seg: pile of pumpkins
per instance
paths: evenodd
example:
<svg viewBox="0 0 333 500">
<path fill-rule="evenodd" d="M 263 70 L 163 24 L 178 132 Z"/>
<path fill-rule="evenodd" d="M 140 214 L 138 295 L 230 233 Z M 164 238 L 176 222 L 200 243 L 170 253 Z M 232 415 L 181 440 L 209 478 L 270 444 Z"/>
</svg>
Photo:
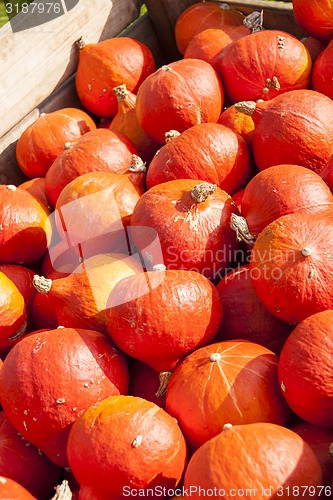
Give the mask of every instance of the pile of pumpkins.
<svg viewBox="0 0 333 500">
<path fill-rule="evenodd" d="M 24 131 L 17 144 L 17 162 L 29 180 L 20 185 L 0 186 L 0 498 L 21 499 L 77 498 L 81 500 L 117 500 L 133 496 L 152 498 L 244 497 L 269 498 L 331 498 L 333 483 L 333 188 L 333 4 L 323 1 L 293 0 L 295 21 L 310 35 L 302 41 L 283 31 L 263 29 L 262 12 L 245 16 L 227 4 L 207 1 L 193 4 L 181 14 L 174 29 L 180 58 L 157 69 L 151 52 L 143 43 L 123 36 L 92 44 L 80 38 L 76 86 L 82 109 L 66 108 L 42 115 Z"/>
</svg>

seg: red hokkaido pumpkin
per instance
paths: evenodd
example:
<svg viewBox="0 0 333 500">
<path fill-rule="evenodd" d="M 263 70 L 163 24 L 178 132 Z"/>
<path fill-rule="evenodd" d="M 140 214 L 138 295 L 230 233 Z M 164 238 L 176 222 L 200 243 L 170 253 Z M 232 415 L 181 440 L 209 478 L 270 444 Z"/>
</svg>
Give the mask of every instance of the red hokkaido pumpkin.
<svg viewBox="0 0 333 500">
<path fill-rule="evenodd" d="M 33 495 L 42 500 L 48 500 L 54 492 L 54 488 L 60 479 L 61 469 L 49 460 L 44 453 L 24 438 L 12 425 L 2 411 L 0 413 L 0 474 L 17 482 L 27 489 Z M 0 485 L 0 497 L 3 498 L 2 490 Z"/>
<path fill-rule="evenodd" d="M 313 314 L 328 309 L 333 309 L 332 281 L 333 277 L 333 262 L 331 256 L 333 249 L 333 217 L 312 214 L 294 213 L 279 218 L 267 226 L 259 235 L 252 250 L 250 265 L 252 282 L 258 296 L 268 310 L 278 318 L 291 324 L 296 324 Z"/>
<path fill-rule="evenodd" d="M 321 466 L 323 474 L 323 480 L 322 485 L 327 486 L 331 486 L 331 478 L 333 474 L 333 429 L 325 428 L 313 425 L 307 422 L 301 422 L 292 427 L 292 430 L 302 437 L 310 446 L 315 454 Z"/>
<path fill-rule="evenodd" d="M 64 239 L 85 259 L 93 255 L 105 252 L 128 252 L 127 228 L 130 223 L 131 215 L 136 204 L 144 190 L 145 178 L 145 168 L 142 162 L 142 172 L 127 174 L 115 174 L 108 172 L 90 172 L 80 175 L 64 187 L 57 201 L 55 211 L 55 220 L 59 234 Z"/>
<path fill-rule="evenodd" d="M 255 126 L 253 120 L 251 116 L 247 115 L 236 109 L 235 105 L 231 105 L 221 113 L 217 123 L 225 126 L 229 128 L 240 135 L 245 141 L 249 146 L 251 143 L 253 134 Z"/>
<path fill-rule="evenodd" d="M 148 47 L 137 40 L 127 37 L 115 37 L 96 43 L 87 43 L 81 38 L 77 43 L 80 49 L 78 66 L 76 74 L 76 90 L 83 105 L 90 111 L 98 116 L 105 117 L 113 117 L 117 112 L 117 100 L 112 90 L 116 86 L 125 83 L 131 92 L 136 93 L 140 85 L 155 69 L 155 62 L 152 54 Z"/>
<path fill-rule="evenodd" d="M 166 270 L 157 266 L 154 271 L 130 276 L 118 282 L 110 294 L 107 305 L 106 322 L 109 335 L 118 346 L 127 354 L 148 364 L 158 372 L 170 371 L 188 354 L 199 347 L 212 341 L 218 331 L 221 324 L 223 313 L 222 304 L 215 286 L 208 279 L 196 272 L 181 270 Z"/>
<path fill-rule="evenodd" d="M 258 343 L 271 350 L 279 355 L 285 341 L 292 330 L 291 326 L 272 315 L 264 306 L 262 302 L 258 297 L 253 286 L 251 278 L 251 271 L 248 265 L 243 265 L 227 274 L 217 285 L 217 289 L 220 295 L 222 301 L 224 314 L 221 328 L 214 341 L 243 339 Z"/>
<path fill-rule="evenodd" d="M 241 137 L 223 125 L 212 123 L 201 123 L 190 128 L 179 135 L 173 137 L 160 149 L 151 162 L 148 171 L 146 180 L 148 189 L 158 184 L 176 179 L 200 179 L 215 184 L 230 195 L 245 186 L 251 174 L 252 162 L 248 148 Z"/>
<path fill-rule="evenodd" d="M 258 422 L 245 425 L 226 425 L 221 433 L 203 445 L 191 458 L 185 473 L 184 482 L 184 488 L 192 488 L 194 500 L 201 498 L 199 491 L 223 490 L 227 492 L 249 492 L 259 500 L 281 498 L 286 499 L 297 496 L 304 491 L 310 493 L 304 497 L 310 498 L 316 494 L 322 484 L 322 476 L 320 466 L 312 450 L 302 438 L 292 431 L 282 426 L 271 423 Z M 233 463 L 236 456 L 238 458 L 237 465 Z"/>
<path fill-rule="evenodd" d="M 333 85 L 332 81 L 333 77 L 333 66 L 332 62 L 333 52 L 333 44 L 331 41 L 329 44 L 318 56 L 313 67 L 312 76 L 312 88 L 317 91 L 333 99 Z M 333 22 L 332 27 L 333 29 Z"/>
<path fill-rule="evenodd" d="M 90 116 L 85 112 L 79 109 L 73 108 L 64 108 L 50 113 L 42 113 L 37 120 L 24 131 L 17 142 L 16 155 L 19 166 L 26 176 L 31 178 L 38 177 L 44 177 L 46 173 L 58 155 L 62 152 L 64 144 L 69 141 L 71 142 L 76 140 L 89 131 L 96 129 L 96 125 Z"/>
<path fill-rule="evenodd" d="M 12 185 L 0 185 L 0 227 L 2 228 L 0 232 L 0 264 L 21 264 L 25 265 L 34 263 L 44 255 L 51 237 L 51 226 L 48 219 L 49 213 L 31 194 Z"/>
<path fill-rule="evenodd" d="M 304 89 L 286 92 L 269 101 L 263 102 L 245 102 L 236 104 L 237 109 L 252 116 L 255 126 L 252 141 L 252 146 L 255 162 L 260 170 L 279 164 L 291 164 L 303 166 L 320 173 L 333 153 L 333 101 L 317 91 Z"/>
<path fill-rule="evenodd" d="M 11 279 L 6 276 L 3 272 L 0 272 L 0 355 L 2 358 L 27 331 L 27 317 L 24 299 L 19 290 Z"/>
<path fill-rule="evenodd" d="M 23 297 L 25 304 L 28 317 L 30 317 L 32 310 L 32 306 L 34 299 L 36 295 L 36 290 L 33 285 L 32 280 L 35 273 L 33 270 L 26 267 L 13 264 L 4 264 L 0 266 L 0 272 L 4 273 L 15 285 Z"/>
<path fill-rule="evenodd" d="M 180 14 L 176 22 L 175 29 L 175 36 L 178 49 L 181 54 L 184 54 L 189 42 L 192 40 L 194 36 L 203 31 L 210 28 L 224 28 L 224 26 L 241 26 L 244 19 L 244 15 L 226 3 L 218 3 L 210 1 L 206 1 L 204 2 L 199 2 L 190 6 Z"/>
<path fill-rule="evenodd" d="M 279 380 L 282 392 L 288 404 L 294 412 L 304 420 L 315 425 L 329 428 L 333 428 L 333 370 L 332 366 L 333 346 L 333 309 L 317 313 L 307 317 L 297 325 L 288 338 L 281 352 L 278 370 Z"/>
<path fill-rule="evenodd" d="M 333 4 L 332 0 L 313 0 L 309 2 L 306 0 L 292 0 L 294 17 L 297 24 L 310 35 L 324 41 L 329 41 L 333 36 Z"/>
<path fill-rule="evenodd" d="M 245 188 L 244 195 L 242 199 L 241 208 L 242 217 L 245 218 L 246 223 L 253 239 L 255 239 L 266 226 L 281 216 L 297 212 L 329 215 L 333 215 L 333 197 L 331 191 L 319 175 L 305 167 L 285 164 L 273 166 L 260 172 L 252 178 Z"/>
<path fill-rule="evenodd" d="M 160 386 L 160 382 L 159 373 L 147 364 L 136 359 L 131 359 L 129 364 L 130 378 L 128 395 L 143 398 L 163 408 L 165 407 L 165 394 L 158 397 L 156 394 Z"/>
<path fill-rule="evenodd" d="M 100 128 L 87 134 L 79 140 L 72 144 L 68 143 L 63 151 L 59 156 L 47 173 L 45 183 L 45 192 L 50 204 L 54 207 L 62 189 L 75 178 L 85 173 L 95 171 L 105 171 L 115 173 L 124 173 L 128 171 L 132 164 L 132 155 L 138 153 L 136 148 L 127 137 L 117 132 L 112 132 L 109 130 Z"/>
<path fill-rule="evenodd" d="M 288 414 L 288 409 L 280 390 L 278 382 L 277 369 L 278 358 L 273 352 L 258 344 L 247 341 L 239 340 L 214 343 L 196 350 L 182 361 L 171 375 L 166 394 L 166 410 L 177 419 L 189 446 L 194 451 L 222 431 L 225 424 L 229 423 L 242 425 L 255 422 L 269 422 L 285 426 Z"/>
<path fill-rule="evenodd" d="M 0 489 L 1 495 L 4 499 L 9 500 L 37 500 L 37 498 L 31 495 L 25 488 L 15 481 L 9 478 L 0 475 Z"/>
<path fill-rule="evenodd" d="M 165 133 L 172 129 L 182 132 L 194 125 L 210 122 L 216 123 L 220 115 L 224 102 L 224 94 L 220 78 L 210 64 L 198 59 L 182 59 L 163 66 L 147 78 L 141 85 L 137 93 L 136 106 L 136 112 L 139 123 L 150 137 L 159 143 L 164 144 L 165 140 Z"/>
<path fill-rule="evenodd" d="M 230 227 L 230 215 L 238 211 L 230 196 L 215 185 L 189 179 L 182 179 L 167 182 L 153 187 L 143 194 L 134 209 L 131 221 L 131 236 L 133 241 L 148 269 L 157 264 L 164 263 L 167 269 L 181 269 L 197 271 L 209 278 L 218 278 L 219 274 L 235 261 L 238 245 L 235 235 Z"/>
<path fill-rule="evenodd" d="M 117 99 L 118 105 L 118 109 L 117 113 L 112 120 L 108 128 L 112 131 L 121 133 L 130 139 L 137 149 L 141 158 L 145 161 L 149 163 L 158 149 L 160 145 L 150 137 L 147 134 L 139 124 L 136 112 L 136 95 L 127 90 L 126 85 L 122 84 L 112 89 Z"/>
<path fill-rule="evenodd" d="M 36 177 L 34 178 L 29 180 L 22 183 L 18 186 L 19 188 L 29 192 L 32 195 L 46 207 L 47 207 L 47 209 L 51 211 L 51 207 L 49 207 L 45 192 L 45 177 Z"/>
<path fill-rule="evenodd" d="M 302 89 L 307 89 L 310 84 L 312 62 L 310 54 L 302 42 L 292 35 L 283 31 L 273 30 L 263 30 L 239 39 L 226 47 L 223 51 L 220 64 L 220 70 L 226 96 L 231 104 L 240 101 L 264 99 L 266 101 L 291 90 Z"/>
<path fill-rule="evenodd" d="M 39 448 L 57 465 L 67 466 L 66 445 L 71 425 L 91 405 L 110 396 L 128 393 L 128 371 L 127 362 L 124 356 L 105 335 L 91 330 L 67 328 L 54 329 L 28 335 L 17 344 L 7 356 L 0 372 L 0 390 L 2 407 L 9 421 L 26 439 Z"/>
<path fill-rule="evenodd" d="M 105 312 L 107 305 L 107 300 L 112 289 L 118 281 L 127 276 L 142 271 L 142 267 L 135 258 L 120 254 L 101 254 L 89 258 L 77 267 L 73 273 L 63 278 L 52 280 L 36 275 L 33 282 L 39 293 L 48 294 L 56 310 L 59 324 L 66 327 L 85 328 L 93 329 L 106 334 L 105 317 Z"/>
<path fill-rule="evenodd" d="M 124 492 L 134 490 L 144 492 L 156 488 L 169 490 L 176 487 L 181 478 L 186 462 L 186 446 L 184 438 L 175 420 L 158 406 L 141 398 L 129 396 L 112 396 L 87 409 L 76 421 L 72 427 L 68 441 L 67 452 L 70 466 L 80 485 L 80 499 L 87 500 L 94 498 L 119 500 L 124 497 Z"/>
<path fill-rule="evenodd" d="M 333 193 L 333 153 L 332 155 L 329 159 L 326 165 L 323 169 L 320 175 L 329 187 L 332 193 Z"/>
</svg>

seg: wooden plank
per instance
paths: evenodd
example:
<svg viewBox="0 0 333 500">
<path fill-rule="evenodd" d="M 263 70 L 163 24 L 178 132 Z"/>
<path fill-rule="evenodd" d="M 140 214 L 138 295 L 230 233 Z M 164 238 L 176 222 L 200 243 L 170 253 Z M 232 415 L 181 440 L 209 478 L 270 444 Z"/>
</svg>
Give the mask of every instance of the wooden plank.
<svg viewBox="0 0 333 500">
<path fill-rule="evenodd" d="M 50 112 L 67 106 L 82 107 L 75 91 L 75 74 L 65 81 L 57 90 L 53 93 L 26 116 L 22 120 L 0 139 L 0 184 L 7 184 L 11 183 L 17 185 L 27 179 L 19 168 L 16 160 L 15 153 L 17 140 L 22 133 L 29 125 L 35 121 L 42 112 Z M 121 32 L 121 36 L 128 36 L 136 39 L 146 44 L 153 53 L 157 66 L 159 66 L 164 63 L 163 55 L 150 19 L 147 14 L 134 23 L 128 28 Z"/>
<path fill-rule="evenodd" d="M 15 18 L 0 29 L 0 64 L 1 70 L 0 85 L 1 89 L 0 98 L 0 138 L 15 125 L 75 72 L 78 60 L 78 51 L 74 43 L 81 35 L 85 35 L 93 43 L 116 35 L 138 17 L 142 0 L 80 0 L 75 7 L 64 15 L 42 25 L 27 29 L 23 29 L 28 23 L 28 17 L 37 15 L 19 13 Z"/>
</svg>

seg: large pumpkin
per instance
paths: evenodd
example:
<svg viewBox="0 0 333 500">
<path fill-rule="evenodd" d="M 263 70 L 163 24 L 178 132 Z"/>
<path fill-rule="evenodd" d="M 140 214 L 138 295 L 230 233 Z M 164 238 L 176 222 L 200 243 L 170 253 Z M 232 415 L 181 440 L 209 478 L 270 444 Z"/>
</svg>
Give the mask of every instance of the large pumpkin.
<svg viewBox="0 0 333 500">
<path fill-rule="evenodd" d="M 239 340 L 214 343 L 196 350 L 182 361 L 171 375 L 166 394 L 166 410 L 178 420 L 180 426 L 191 449 L 196 449 L 204 443 L 221 432 L 225 423 L 240 424 L 246 424 L 256 422 L 271 422 L 282 425 L 286 424 L 288 410 L 278 385 L 277 368 L 278 358 L 273 352 L 253 342 Z"/>
<path fill-rule="evenodd" d="M 293 6 L 293 12 L 296 23 L 300 25 L 307 33 L 314 37 L 324 41 L 329 41 L 333 36 L 333 4 L 332 0 L 313 0 L 310 2 L 306 0 L 292 0 Z"/>
<path fill-rule="evenodd" d="M 237 492 L 241 493 L 237 498 L 242 498 L 244 492 L 260 500 L 281 498 L 285 499 L 297 497 L 305 492 L 304 498 L 317 497 L 322 481 L 322 476 L 320 466 L 312 450 L 303 439 L 291 430 L 281 426 L 270 423 L 259 422 L 245 425 L 226 425 L 221 433 L 203 445 L 191 458 L 185 473 L 184 482 L 185 489 L 193 488 L 191 497 L 195 499 L 201 499 L 200 491 L 214 491 L 221 492 L 223 496 L 234 496 Z"/>
<path fill-rule="evenodd" d="M 249 151 L 241 137 L 223 125 L 210 123 L 204 123 L 193 126 L 178 136 L 173 137 L 160 149 L 151 162 L 147 174 L 147 188 L 175 179 L 201 179 L 207 182 L 214 183 L 230 195 L 245 186 L 250 176 L 252 164 Z"/>
<path fill-rule="evenodd" d="M 255 125 L 252 141 L 252 145 L 255 162 L 260 170 L 276 165 L 285 164 L 291 164 L 303 166 L 320 173 L 333 153 L 333 104 L 332 100 L 320 93 L 313 90 L 302 89 L 289 91 L 267 102 L 242 102 L 236 104 L 236 109 L 251 115 L 254 121 Z"/>
<path fill-rule="evenodd" d="M 68 442 L 67 451 L 70 466 L 80 485 L 80 500 L 90 500 L 94 498 L 120 500 L 134 491 L 147 492 L 147 497 L 153 489 L 168 490 L 175 488 L 182 476 L 186 462 L 186 447 L 184 438 L 175 420 L 158 406 L 141 398 L 129 396 L 113 396 L 87 409 L 74 424 L 71 430 Z"/>
<path fill-rule="evenodd" d="M 315 425 L 331 428 L 333 427 L 333 368 L 332 364 L 333 350 L 333 309 L 314 314 L 299 323 L 288 338 L 281 352 L 278 370 L 280 386 L 283 394 L 292 410 L 303 419 Z"/>
<path fill-rule="evenodd" d="M 78 330 L 70 328 L 61 328 L 54 330 L 48 330 L 26 336 L 7 355 L 0 373 L 0 390 L 2 407 L 8 419 L 25 438 L 38 447 L 55 463 L 61 466 L 67 466 L 66 445 L 70 427 L 82 412 L 93 404 L 112 395 L 125 394 L 128 389 L 128 369 L 125 357 L 106 336 L 91 330 Z"/>
<path fill-rule="evenodd" d="M 312 214 L 294 213 L 279 218 L 267 226 L 259 235 L 252 250 L 250 266 L 252 282 L 257 294 L 269 311 L 280 319 L 295 325 L 307 317 L 317 312 L 333 308 L 332 282 L 333 278 L 333 262 L 332 258 L 333 246 L 333 217 Z"/>
<path fill-rule="evenodd" d="M 167 269 L 179 269 L 194 270 L 203 274 L 209 278 L 217 278 L 235 259 L 235 255 L 238 245 L 235 235 L 229 225 L 231 214 L 238 211 L 230 196 L 215 185 L 193 180 L 181 179 L 164 183 L 153 187 L 143 194 L 134 209 L 131 221 L 131 236 L 145 263 L 146 267 L 150 268 L 154 265 L 164 263 Z"/>
<path fill-rule="evenodd" d="M 122 134 L 105 129 L 98 129 L 87 134 L 79 140 L 72 144 L 68 143 L 63 151 L 59 156 L 47 173 L 45 183 L 45 192 L 50 204 L 54 207 L 62 189 L 75 178 L 85 173 L 95 171 L 105 171 L 115 173 L 122 173 L 127 172 L 132 165 L 132 158 L 133 154 L 137 155 L 137 150 L 128 138 Z"/>
<path fill-rule="evenodd" d="M 182 59 L 161 67 L 144 81 L 138 90 L 136 102 L 136 111 L 139 122 L 149 136 L 161 144 L 165 143 L 165 133 L 173 129 L 182 132 L 194 125 L 209 122 L 217 122 L 224 103 L 224 95 L 221 82 L 217 74 L 210 64 L 198 59 Z"/>
<path fill-rule="evenodd" d="M 117 111 L 117 100 L 112 90 L 117 85 L 126 84 L 130 91 L 136 93 L 140 85 L 155 69 L 155 62 L 152 54 L 146 45 L 134 39 L 127 37 L 115 37 L 96 43 L 86 43 L 82 38 L 77 42 L 80 49 L 78 66 L 76 74 L 76 89 L 81 102 L 88 110 L 101 117 L 113 117 Z"/>
<path fill-rule="evenodd" d="M 220 61 L 220 70 L 226 96 L 231 103 L 239 101 L 263 99 L 269 100 L 285 92 L 297 89 L 305 89 L 309 87 L 311 74 L 312 62 L 310 55 L 304 44 L 295 37 L 283 31 L 273 30 L 263 30 L 235 41 L 224 49 Z"/>
<path fill-rule="evenodd" d="M 109 297 L 106 316 L 108 333 L 116 344 L 127 354 L 148 364 L 158 372 L 172 370 L 178 362 L 195 349 L 212 341 L 220 326 L 223 313 L 222 304 L 215 286 L 206 278 L 197 272 L 182 270 L 159 270 L 158 265 L 156 270 L 146 273 L 137 274 L 121 280 L 113 289 Z"/>
<path fill-rule="evenodd" d="M 53 162 L 62 151 L 65 143 L 69 141 L 71 142 L 76 140 L 89 131 L 96 129 L 96 125 L 90 116 L 85 112 L 79 109 L 73 108 L 64 108 L 50 113 L 42 113 L 37 120 L 24 131 L 17 142 L 16 155 L 18 163 L 22 171 L 29 177 L 44 177 Z"/>
</svg>

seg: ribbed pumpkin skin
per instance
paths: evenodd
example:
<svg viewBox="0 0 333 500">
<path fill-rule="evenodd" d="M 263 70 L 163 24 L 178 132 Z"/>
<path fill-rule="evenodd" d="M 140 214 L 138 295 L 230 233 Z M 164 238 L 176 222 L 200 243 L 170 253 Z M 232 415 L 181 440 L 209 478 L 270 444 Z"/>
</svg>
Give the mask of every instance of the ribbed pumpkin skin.
<svg viewBox="0 0 333 500">
<path fill-rule="evenodd" d="M 292 430 L 302 437 L 310 446 L 315 454 L 321 466 L 323 474 L 323 480 L 322 484 L 326 486 L 331 486 L 331 478 L 333 474 L 333 429 L 325 428 L 313 425 L 307 422 L 301 422 L 292 427 Z"/>
<path fill-rule="evenodd" d="M 140 85 L 155 69 L 155 62 L 152 54 L 148 47 L 137 40 L 127 37 L 114 37 L 94 44 L 92 43 L 86 45 L 80 50 L 79 57 L 79 62 L 76 75 L 76 88 L 79 97 L 82 103 L 88 110 L 101 117 L 113 117 L 117 112 L 117 100 L 112 90 L 117 85 L 125 84 L 130 91 L 136 93 Z"/>
<path fill-rule="evenodd" d="M 333 36 L 333 4 L 332 0 L 313 0 L 309 2 L 306 0 L 292 0 L 293 8 L 293 12 L 296 23 L 300 25 L 309 35 L 324 41 L 329 41 Z"/>
<path fill-rule="evenodd" d="M 281 216 L 296 212 L 319 214 L 333 214 L 333 197 L 330 190 L 320 176 L 307 168 L 295 165 L 276 165 L 260 172 L 250 180 L 245 189 L 241 207 L 242 216 L 245 217 L 251 234 L 257 236 L 267 225 Z"/>
<path fill-rule="evenodd" d="M 225 126 L 229 128 L 240 135 L 245 141 L 249 145 L 251 144 L 253 133 L 255 126 L 252 117 L 245 114 L 241 112 L 236 110 L 235 105 L 231 105 L 225 110 L 221 114 L 219 118 L 217 123 Z"/>
<path fill-rule="evenodd" d="M 38 119 L 25 130 L 20 137 L 17 144 L 16 153 L 17 160 L 20 167 L 24 174 L 31 178 L 40 177 L 44 177 L 46 173 L 58 155 L 62 152 L 64 144 L 69 141 L 74 141 L 78 139 L 88 131 L 96 129 L 96 125 L 90 116 L 85 112 L 79 109 L 73 108 L 64 108 L 51 113 L 41 114 Z"/>
<path fill-rule="evenodd" d="M 145 263 L 149 268 L 162 262 L 169 270 L 181 269 L 198 271 L 209 278 L 217 278 L 220 272 L 226 269 L 235 258 L 235 253 L 239 246 L 233 231 L 229 226 L 231 213 L 238 213 L 237 209 L 229 195 L 218 188 L 205 202 L 197 203 L 191 198 L 191 190 L 202 181 L 182 179 L 167 182 L 153 187 L 143 194 L 134 209 L 131 221 L 131 236 Z"/>
<path fill-rule="evenodd" d="M 114 288 L 109 296 L 106 316 L 108 333 L 116 344 L 127 354 L 148 364 L 157 371 L 168 371 L 173 369 L 178 362 L 195 349 L 212 341 L 221 324 L 223 309 L 216 287 L 206 278 L 197 272 L 174 270 L 167 270 L 137 274 L 121 280 Z"/>
<path fill-rule="evenodd" d="M 189 7 L 178 17 L 175 28 L 175 35 L 179 53 L 184 54 L 189 42 L 193 39 L 194 36 L 203 31 L 210 28 L 223 28 L 226 26 L 237 26 L 242 25 L 244 17 L 240 12 L 227 4 L 209 1 L 205 2 L 199 2 Z"/>
<path fill-rule="evenodd" d="M 278 358 L 272 351 L 252 342 L 239 340 L 214 343 L 196 350 L 182 361 L 174 371 L 169 382 L 166 394 L 166 410 L 177 419 L 189 446 L 193 451 L 221 432 L 226 423 L 237 424 L 241 425 L 256 422 L 270 422 L 282 425 L 286 424 L 288 409 L 285 403 L 278 384 L 277 369 Z"/>
<path fill-rule="evenodd" d="M 146 180 L 148 189 L 158 184 L 176 179 L 200 179 L 217 185 L 230 195 L 245 186 L 251 174 L 252 163 L 248 149 L 242 138 L 228 128 L 218 124 L 208 123 L 202 123 L 185 130 L 180 136 L 171 138 L 159 151 L 152 161 L 149 167 Z"/>
<path fill-rule="evenodd" d="M 294 486 L 296 492 L 305 491 L 306 486 L 316 487 L 322 485 L 322 476 L 320 466 L 310 447 L 295 433 L 284 427 L 270 423 L 253 423 L 245 425 L 236 425 L 226 429 L 201 447 L 191 458 L 184 477 L 184 488 L 196 487 L 206 491 L 216 488 L 224 490 L 233 494 L 239 490 L 250 493 L 259 500 L 280 498 L 289 499 Z M 191 496 L 196 499 L 202 498 L 199 493 L 195 493 Z M 233 463 L 236 455 L 238 458 L 237 465 Z M 304 498 L 310 499 L 312 497 L 305 494 Z"/>
<path fill-rule="evenodd" d="M 45 190 L 47 198 L 52 206 L 54 207 L 62 189 L 75 178 L 85 173 L 95 171 L 105 171 L 115 173 L 123 173 L 127 172 L 131 162 L 133 154 L 138 154 L 137 150 L 130 140 L 123 135 L 109 130 L 100 128 L 87 134 L 78 141 L 74 143 L 67 149 L 62 152 L 47 173 L 45 184 Z"/>
<path fill-rule="evenodd" d="M 11 186 L 0 185 L 0 222 L 2 229 L 0 232 L 0 264 L 20 264 L 27 265 L 35 262 L 44 255 L 51 237 L 51 227 L 48 219 L 49 213 L 46 208 L 42 207 L 38 201 L 29 193 Z"/>
<path fill-rule="evenodd" d="M 305 46 L 295 37 L 283 31 L 271 30 L 263 30 L 242 38 L 227 46 L 223 51 L 220 68 L 225 94 L 231 104 L 240 101 L 263 99 L 269 100 L 285 92 L 298 89 L 307 89 L 310 84 L 312 61 L 309 53 Z M 273 88 L 274 78 L 277 78 L 279 85 L 278 89 Z"/>
<path fill-rule="evenodd" d="M 312 88 L 317 91 L 327 96 L 332 99 L 333 97 L 333 86 L 332 82 L 333 76 L 333 66 L 332 62 L 333 54 L 333 43 L 331 42 L 326 49 L 321 52 L 317 58 L 314 65 L 312 73 Z M 333 21 L 332 23 L 332 35 L 333 33 Z"/>
<path fill-rule="evenodd" d="M 224 93 L 220 79 L 215 71 L 209 63 L 198 59 L 182 59 L 163 66 L 156 71 L 145 80 L 138 90 L 136 104 L 136 111 L 139 122 L 149 136 L 161 144 L 165 144 L 165 133 L 171 130 L 183 131 L 197 124 L 211 122 L 216 124 L 224 103 Z"/>
<path fill-rule="evenodd" d="M 270 101 L 257 103 L 256 110 L 252 116 L 255 123 L 255 130 L 253 135 L 252 144 L 255 162 L 260 170 L 279 164 L 291 164 L 303 166 L 320 173 L 333 153 L 333 101 L 326 96 L 312 90 L 295 90 L 283 94 Z"/>
<path fill-rule="evenodd" d="M 244 265 L 232 271 L 218 283 L 217 288 L 222 301 L 224 313 L 221 328 L 214 341 L 245 339 L 262 345 L 279 355 L 285 341 L 292 330 L 291 326 L 272 315 L 264 306 L 256 293 L 251 280 L 251 273 L 249 265 Z"/>
<path fill-rule="evenodd" d="M 0 476 L 0 487 L 1 495 L 8 500 L 37 500 L 37 498 L 31 495 L 25 488 L 15 481 L 9 478 L 3 477 L 5 476 Z"/>
<path fill-rule="evenodd" d="M 4 413 L 1 410 L 0 415 L 0 474 L 16 481 L 38 498 L 42 500 L 48 500 L 54 492 L 54 488 L 60 479 L 61 469 L 49 460 L 42 452 L 21 436 L 8 420 Z M 0 492 L 2 497 L 2 490 L 0 484 Z"/>
<path fill-rule="evenodd" d="M 281 352 L 278 369 L 280 386 L 283 394 L 292 410 L 304 420 L 316 425 L 333 428 L 333 372 L 332 367 L 333 345 L 333 310 L 331 309 L 313 315 L 300 322 L 289 336 Z"/>
<path fill-rule="evenodd" d="M 112 395 L 128 393 L 128 369 L 126 359 L 106 336 L 91 330 L 77 330 L 70 328 L 60 328 L 31 334 L 26 337 L 13 348 L 6 358 L 0 373 L 0 384 L 1 402 L 7 418 L 24 437 L 39 448 L 55 463 L 61 466 L 67 466 L 66 445 L 69 431 L 72 424 L 82 412 L 96 402 Z"/>
<path fill-rule="evenodd" d="M 182 475 L 186 461 L 186 446 L 184 438 L 175 420 L 155 404 L 140 398 L 129 396 L 113 396 L 97 404 L 85 411 L 72 427 L 68 441 L 67 452 L 70 466 L 81 486 L 79 500 L 111 498 L 117 500 L 124 498 L 124 488 L 142 490 L 159 486 L 168 490 L 176 487 Z"/>
<path fill-rule="evenodd" d="M 258 296 L 268 310 L 278 318 L 291 324 L 296 324 L 314 313 L 333 308 L 332 284 L 333 276 L 333 264 L 331 256 L 333 249 L 333 217 L 310 214 L 296 213 L 283 216 L 268 225 L 259 235 L 252 250 L 250 266 L 253 285 Z"/>
</svg>

